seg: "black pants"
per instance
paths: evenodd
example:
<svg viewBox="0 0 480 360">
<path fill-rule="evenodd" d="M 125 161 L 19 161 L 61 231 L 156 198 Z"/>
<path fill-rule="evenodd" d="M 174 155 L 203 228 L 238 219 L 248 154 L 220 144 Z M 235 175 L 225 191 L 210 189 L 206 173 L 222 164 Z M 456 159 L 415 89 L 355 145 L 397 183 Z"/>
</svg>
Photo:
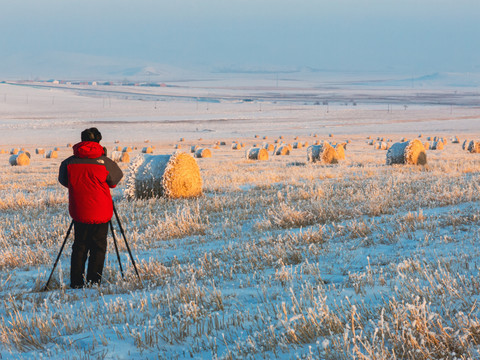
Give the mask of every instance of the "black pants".
<svg viewBox="0 0 480 360">
<path fill-rule="evenodd" d="M 72 288 L 79 288 L 84 286 L 85 264 L 88 256 L 88 266 L 86 280 L 92 283 L 100 283 L 102 275 L 107 246 L 107 236 L 109 223 L 95 224 L 87 224 L 78 222 L 74 222 L 74 230 L 75 236 L 72 248 L 71 265 L 71 274 L 70 276 Z"/>
</svg>

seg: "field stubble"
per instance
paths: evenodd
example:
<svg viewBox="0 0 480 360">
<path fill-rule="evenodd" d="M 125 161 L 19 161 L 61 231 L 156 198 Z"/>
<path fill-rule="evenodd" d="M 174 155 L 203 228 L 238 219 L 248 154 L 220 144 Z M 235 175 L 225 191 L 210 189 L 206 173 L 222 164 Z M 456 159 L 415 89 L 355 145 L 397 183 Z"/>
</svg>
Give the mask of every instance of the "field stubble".
<svg viewBox="0 0 480 360">
<path fill-rule="evenodd" d="M 480 293 L 478 277 L 479 201 L 480 157 L 462 152 L 459 145 L 449 144 L 450 151 L 431 155 L 427 167 L 385 166 L 385 155 L 361 145 L 347 153 L 347 159 L 336 166 L 307 164 L 305 151 L 296 149 L 290 157 L 276 157 L 267 162 L 253 162 L 225 149 L 223 156 L 198 160 L 204 182 L 204 195 L 196 199 L 180 200 L 155 199 L 126 201 L 122 198 L 123 185 L 112 191 L 144 284 L 142 288 L 131 269 L 125 244 L 119 240 L 122 263 L 127 266 L 126 281 L 121 280 L 111 239 L 103 284 L 82 290 L 68 290 L 70 244 L 67 248 L 55 274 L 51 292 L 41 292 L 69 222 L 67 192 L 56 183 L 58 162 L 46 160 L 25 168 L 12 168 L 1 158 L 0 290 L 2 305 L 0 324 L 1 354 L 30 358 L 42 351 L 52 358 L 116 358 L 113 346 L 125 349 L 132 358 L 170 357 L 255 358 L 399 359 L 432 359 L 477 358 L 480 329 L 477 304 Z"/>
</svg>

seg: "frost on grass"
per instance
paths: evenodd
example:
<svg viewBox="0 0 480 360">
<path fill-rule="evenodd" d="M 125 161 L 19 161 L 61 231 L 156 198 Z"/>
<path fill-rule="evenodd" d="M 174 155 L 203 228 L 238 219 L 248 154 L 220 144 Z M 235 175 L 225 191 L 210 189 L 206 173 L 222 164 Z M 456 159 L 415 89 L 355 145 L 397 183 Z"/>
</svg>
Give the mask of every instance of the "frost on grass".
<svg viewBox="0 0 480 360">
<path fill-rule="evenodd" d="M 118 242 L 126 280 L 121 279 L 111 237 L 103 284 L 82 290 L 68 290 L 70 243 L 66 247 L 53 279 L 53 292 L 41 292 L 69 223 L 66 191 L 56 187 L 56 167 L 33 165 L 22 168 L 5 165 L 0 177 L 1 206 L 0 241 L 2 259 L 0 263 L 0 347 L 3 358 L 30 358 L 42 356 L 53 358 L 115 358 L 127 353 L 129 358 L 234 358 L 389 359 L 447 359 L 479 357 L 480 323 L 476 302 L 480 294 L 478 277 L 480 206 L 480 159 L 461 150 L 461 145 L 429 158 L 429 167 L 384 166 L 386 155 L 353 143 L 347 159 L 334 166 L 286 166 L 293 163 L 305 163 L 305 150 L 296 149 L 287 157 L 276 157 L 267 162 L 245 161 L 244 154 L 225 149 L 225 153 L 198 164 L 204 183 L 204 196 L 188 199 L 153 198 L 124 200 L 121 195 L 136 177 L 131 177 L 112 192 L 144 285 L 142 289 L 132 268 L 125 244 Z M 132 162 L 133 173 L 137 173 L 147 154 Z"/>
</svg>

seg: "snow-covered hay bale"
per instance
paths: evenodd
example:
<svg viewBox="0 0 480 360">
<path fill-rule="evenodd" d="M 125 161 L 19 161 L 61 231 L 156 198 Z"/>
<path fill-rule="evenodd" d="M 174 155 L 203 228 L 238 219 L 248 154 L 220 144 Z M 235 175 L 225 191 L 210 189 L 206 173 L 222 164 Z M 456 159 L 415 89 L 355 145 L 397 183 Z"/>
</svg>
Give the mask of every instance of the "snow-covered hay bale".
<svg viewBox="0 0 480 360">
<path fill-rule="evenodd" d="M 141 154 L 135 158 L 129 168 L 126 179 L 127 187 L 124 194 L 128 198 L 150 198 L 155 197 L 182 198 L 189 198 L 201 195 L 202 191 L 202 181 L 199 168 L 195 159 L 190 155 L 183 152 L 177 152 L 172 155 L 157 155 Z"/>
<path fill-rule="evenodd" d="M 36 148 L 35 151 L 36 154 L 41 155 L 45 154 L 45 149 L 41 148 Z"/>
<path fill-rule="evenodd" d="M 149 147 L 143 147 L 142 149 L 142 153 L 148 154 L 152 154 L 153 153 L 153 149 L 150 145 Z"/>
<path fill-rule="evenodd" d="M 45 157 L 51 159 L 56 158 L 54 159 L 58 158 L 58 152 L 55 150 L 51 150 L 46 153 Z"/>
<path fill-rule="evenodd" d="M 405 142 L 396 143 L 391 146 L 387 152 L 386 161 L 386 165 L 399 164 L 424 165 L 427 163 L 426 151 L 424 146 L 420 140 L 416 139 Z"/>
<path fill-rule="evenodd" d="M 477 141 L 471 140 L 468 145 L 467 148 L 467 150 L 471 153 L 480 153 L 480 141 Z"/>
<path fill-rule="evenodd" d="M 212 153 L 210 149 L 206 148 L 200 148 L 196 150 L 195 155 L 196 158 L 208 158 L 212 157 Z"/>
<path fill-rule="evenodd" d="M 13 155 L 9 158 L 9 162 L 11 166 L 25 166 L 30 164 L 30 157 L 24 152 L 20 152 L 20 153 Z"/>
<path fill-rule="evenodd" d="M 256 147 L 252 147 L 246 151 L 246 158 L 250 160 L 268 160 L 269 157 L 268 150 L 264 148 Z"/>
<path fill-rule="evenodd" d="M 288 145 L 283 144 L 278 146 L 277 146 L 274 151 L 275 155 L 281 156 L 290 155 L 291 150 L 290 149 L 288 146 Z"/>
<path fill-rule="evenodd" d="M 339 143 L 335 145 L 334 148 L 337 153 L 337 156 L 339 160 L 344 160 L 345 158 L 345 149 L 347 144 L 345 143 Z"/>
<path fill-rule="evenodd" d="M 338 163 L 338 155 L 336 150 L 329 143 L 325 142 L 323 144 L 317 145 L 312 145 L 307 148 L 307 158 L 308 162 L 321 162 L 327 164 L 333 164 Z"/>
<path fill-rule="evenodd" d="M 111 157 L 112 155 L 112 160 L 119 163 L 126 163 L 130 162 L 130 156 L 128 152 L 118 151 L 113 151 Z"/>
</svg>

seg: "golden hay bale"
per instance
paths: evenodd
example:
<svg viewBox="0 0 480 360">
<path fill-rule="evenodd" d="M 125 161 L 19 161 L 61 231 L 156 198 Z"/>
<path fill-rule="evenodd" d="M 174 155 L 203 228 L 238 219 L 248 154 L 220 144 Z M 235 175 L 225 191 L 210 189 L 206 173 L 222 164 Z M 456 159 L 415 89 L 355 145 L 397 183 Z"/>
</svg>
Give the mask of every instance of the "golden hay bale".
<svg viewBox="0 0 480 360">
<path fill-rule="evenodd" d="M 246 158 L 250 160 L 268 160 L 269 157 L 268 150 L 264 148 L 256 147 L 252 147 L 246 151 Z"/>
<path fill-rule="evenodd" d="M 40 155 L 45 154 L 45 149 L 41 148 L 36 148 L 35 151 L 35 153 Z"/>
<path fill-rule="evenodd" d="M 132 148 L 128 146 L 127 147 L 123 147 L 122 152 L 126 152 L 128 153 L 132 151 Z"/>
<path fill-rule="evenodd" d="M 47 158 L 58 158 L 58 152 L 54 150 L 51 150 L 47 152 L 45 156 Z"/>
<path fill-rule="evenodd" d="M 317 141 L 316 139 L 313 145 L 320 145 L 320 140 L 317 139 Z"/>
<path fill-rule="evenodd" d="M 226 142 L 225 141 L 221 141 L 220 144 L 221 146 L 225 146 L 226 144 Z"/>
<path fill-rule="evenodd" d="M 11 166 L 25 166 L 30 164 L 30 157 L 24 152 L 20 152 L 20 153 L 13 155 L 9 158 L 9 162 Z"/>
<path fill-rule="evenodd" d="M 444 148 L 444 143 L 441 141 L 434 141 L 431 147 L 432 150 L 443 150 Z"/>
<path fill-rule="evenodd" d="M 327 164 L 334 164 L 338 163 L 338 155 L 336 150 L 329 143 L 325 142 L 319 145 L 312 145 L 307 148 L 307 161 L 312 163 L 319 162 Z"/>
<path fill-rule="evenodd" d="M 60 150 L 59 147 L 55 147 L 54 149 L 55 151 L 59 151 Z"/>
<path fill-rule="evenodd" d="M 255 138 L 259 138 L 259 135 L 255 134 L 254 137 Z"/>
<path fill-rule="evenodd" d="M 179 142 L 184 142 L 185 140 L 182 136 L 179 140 Z"/>
<path fill-rule="evenodd" d="M 473 140 L 469 142 L 467 149 L 470 153 L 480 153 L 480 141 L 475 141 Z"/>
<path fill-rule="evenodd" d="M 174 148 L 177 149 L 181 149 L 181 145 L 179 144 L 175 144 Z"/>
<path fill-rule="evenodd" d="M 308 147 L 309 145 L 308 141 L 304 141 L 306 142 L 302 143 L 302 147 Z"/>
<path fill-rule="evenodd" d="M 393 144 L 387 152 L 386 161 L 386 165 L 399 164 L 424 165 L 427 163 L 426 151 L 424 146 L 420 140 L 416 139 L 405 142 Z"/>
<path fill-rule="evenodd" d="M 423 136 L 423 134 L 419 134 L 418 137 L 418 138 L 422 138 Z"/>
<path fill-rule="evenodd" d="M 202 181 L 200 171 L 197 162 L 191 155 L 181 152 L 177 152 L 172 155 L 157 155 L 141 154 L 134 159 L 127 172 L 125 196 L 128 198 L 147 198 L 164 196 L 170 198 L 189 198 L 198 196 L 202 194 Z"/>
<path fill-rule="evenodd" d="M 457 136 L 453 136 L 451 139 L 451 142 L 454 143 L 459 143 L 459 140 Z"/>
<path fill-rule="evenodd" d="M 21 150 L 17 148 L 13 148 L 10 150 L 10 154 L 13 155 L 17 155 L 20 151 Z"/>
<path fill-rule="evenodd" d="M 240 150 L 242 147 L 243 146 L 239 143 L 236 142 L 232 143 L 231 149 L 234 150 Z"/>
<path fill-rule="evenodd" d="M 281 144 L 277 146 L 274 151 L 274 154 L 277 155 L 281 156 L 290 155 L 291 150 L 290 149 L 288 146 L 289 145 Z"/>
<path fill-rule="evenodd" d="M 214 144 L 213 149 L 220 149 L 219 145 L 215 145 Z"/>
<path fill-rule="evenodd" d="M 268 139 L 268 136 L 263 136 L 264 141 L 265 140 Z"/>
<path fill-rule="evenodd" d="M 208 158 L 212 157 L 212 153 L 210 149 L 206 148 L 200 148 L 196 150 L 195 155 L 196 158 Z"/>
<path fill-rule="evenodd" d="M 337 153 L 338 160 L 343 160 L 345 159 L 345 155 L 346 143 L 339 143 L 335 145 L 334 148 Z"/>
<path fill-rule="evenodd" d="M 153 148 L 149 146 L 150 147 L 143 147 L 142 149 L 142 153 L 148 154 L 152 154 L 153 152 Z"/>
<path fill-rule="evenodd" d="M 371 139 L 369 140 L 368 140 L 367 144 L 371 146 L 374 145 L 374 141 L 375 140 Z"/>
<path fill-rule="evenodd" d="M 3 149 L 1 149 L 0 152 L 0 154 L 4 154 L 7 152 Z"/>
<path fill-rule="evenodd" d="M 111 156 L 112 160 L 116 162 L 122 163 L 126 163 L 130 162 L 130 156 L 128 152 L 118 151 L 114 151 Z"/>
<path fill-rule="evenodd" d="M 122 147 L 121 146 L 117 146 L 115 147 L 114 147 L 113 151 L 121 151 L 122 149 Z"/>
<path fill-rule="evenodd" d="M 279 139 L 284 139 L 284 137 L 285 136 L 281 135 L 280 134 Z"/>
<path fill-rule="evenodd" d="M 424 144 L 425 150 L 429 150 L 430 148 L 430 142 L 426 141 Z"/>
<path fill-rule="evenodd" d="M 189 152 L 194 153 L 198 150 L 199 146 L 197 145 L 192 145 L 190 150 L 192 150 Z"/>
<path fill-rule="evenodd" d="M 333 137 L 334 136 L 331 132 L 329 135 L 329 137 Z"/>
<path fill-rule="evenodd" d="M 263 143 L 262 146 L 262 148 L 272 152 L 275 150 L 275 146 L 273 144 Z"/>
<path fill-rule="evenodd" d="M 67 146 L 69 148 L 73 147 L 72 146 L 72 144 L 71 143 L 67 143 L 66 147 Z"/>
</svg>

